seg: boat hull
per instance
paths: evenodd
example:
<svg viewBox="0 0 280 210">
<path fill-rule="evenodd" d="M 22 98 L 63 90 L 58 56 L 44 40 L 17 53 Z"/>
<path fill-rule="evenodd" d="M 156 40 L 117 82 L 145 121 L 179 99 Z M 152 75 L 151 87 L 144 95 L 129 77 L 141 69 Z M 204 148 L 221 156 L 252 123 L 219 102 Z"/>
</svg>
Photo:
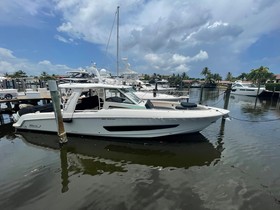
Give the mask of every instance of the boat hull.
<svg viewBox="0 0 280 210">
<path fill-rule="evenodd" d="M 76 112 L 72 115 L 62 114 L 65 120 L 64 125 L 65 129 L 68 134 L 74 134 L 92 136 L 117 137 L 128 138 L 148 138 L 172 135 L 192 133 L 199 132 L 221 117 L 222 115 L 227 114 L 223 109 L 214 109 L 209 112 L 209 110 L 194 111 L 190 110 L 180 111 L 173 111 L 165 112 L 167 111 L 141 110 L 127 110 L 121 109 L 119 110 L 101 110 L 97 112 L 92 111 L 82 112 Z M 51 113 L 35 113 L 23 115 L 14 125 L 15 128 L 24 130 L 28 130 L 50 132 L 57 132 L 57 126 L 55 117 L 53 112 Z"/>
<path fill-rule="evenodd" d="M 261 88 L 260 89 L 258 94 L 258 88 L 233 88 L 233 91 L 232 89 L 231 94 L 236 95 L 252 96 L 256 96 L 261 94 L 264 90 L 265 89 Z"/>
</svg>

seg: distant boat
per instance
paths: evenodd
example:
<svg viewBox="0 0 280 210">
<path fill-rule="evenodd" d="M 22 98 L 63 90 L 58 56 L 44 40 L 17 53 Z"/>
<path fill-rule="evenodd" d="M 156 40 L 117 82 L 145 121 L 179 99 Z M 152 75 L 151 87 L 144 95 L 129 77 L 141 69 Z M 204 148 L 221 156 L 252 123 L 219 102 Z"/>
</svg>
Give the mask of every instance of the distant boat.
<svg viewBox="0 0 280 210">
<path fill-rule="evenodd" d="M 201 87 L 201 83 L 197 82 L 195 82 L 191 84 L 190 87 L 191 88 L 200 88 Z"/>
<path fill-rule="evenodd" d="M 232 86 L 231 94 L 237 95 L 254 96 L 260 95 L 265 89 L 264 87 L 260 87 L 259 92 L 258 91 L 258 87 L 250 82 L 243 82 L 238 80 L 233 83 Z"/>
<path fill-rule="evenodd" d="M 62 83 L 67 83 L 71 82 L 78 83 L 83 83 L 92 82 L 93 79 L 95 75 L 85 70 L 74 70 L 72 71 L 68 71 L 66 72 L 67 76 L 65 77 L 60 78 L 59 81 L 60 85 Z"/>
<path fill-rule="evenodd" d="M 0 82 L 3 82 L 3 80 L 8 79 L 6 77 L 2 76 L 0 76 Z"/>
</svg>

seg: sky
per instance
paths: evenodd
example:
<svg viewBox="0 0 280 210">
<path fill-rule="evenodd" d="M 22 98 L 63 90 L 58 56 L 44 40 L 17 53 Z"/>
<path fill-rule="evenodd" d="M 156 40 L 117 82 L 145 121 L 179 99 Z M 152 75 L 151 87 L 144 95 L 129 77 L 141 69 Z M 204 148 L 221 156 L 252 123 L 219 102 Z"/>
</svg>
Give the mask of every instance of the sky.
<svg viewBox="0 0 280 210">
<path fill-rule="evenodd" d="M 67 71 L 86 68 L 95 64 L 98 69 L 106 69 L 113 75 L 120 74 L 125 67 L 127 61 L 132 69 L 140 74 L 155 74 L 169 75 L 186 73 L 189 77 L 204 78 L 201 74 L 204 67 L 208 67 L 212 73 L 219 73 L 224 79 L 229 71 L 233 76 L 237 76 L 244 72 L 248 73 L 253 69 L 265 66 L 274 74 L 280 74 L 280 0 L 274 0 L 150 0 L 19 0 L 0 0 L 0 74 L 11 73 L 21 70 L 30 75 L 36 76 L 42 73 L 65 75 Z M 119 72 L 117 72 L 117 41 L 116 12 L 119 5 L 119 46 L 118 50 Z"/>
</svg>

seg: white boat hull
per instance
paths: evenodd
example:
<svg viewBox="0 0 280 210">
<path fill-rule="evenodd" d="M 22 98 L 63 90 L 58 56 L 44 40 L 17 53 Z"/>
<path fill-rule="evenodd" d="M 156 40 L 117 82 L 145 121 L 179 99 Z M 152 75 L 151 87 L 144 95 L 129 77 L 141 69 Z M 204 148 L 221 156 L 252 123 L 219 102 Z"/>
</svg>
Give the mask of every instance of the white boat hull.
<svg viewBox="0 0 280 210">
<path fill-rule="evenodd" d="M 71 116 L 62 116 L 69 121 L 64 123 L 65 130 L 69 134 L 73 134 L 93 136 L 141 138 L 147 138 L 164 136 L 199 132 L 205 128 L 225 114 L 225 110 L 216 108 L 211 110 L 210 115 L 208 110 L 194 111 L 190 110 L 178 111 L 170 111 L 167 113 L 166 111 L 142 110 L 137 110 L 121 109 L 93 111 L 80 112 L 76 112 Z M 17 129 L 50 132 L 57 132 L 57 125 L 53 112 L 49 113 L 35 113 L 23 115 L 13 126 Z"/>
<path fill-rule="evenodd" d="M 233 90 L 235 91 L 231 91 L 231 94 L 236 95 L 254 96 L 260 95 L 264 90 L 265 89 L 261 88 L 258 94 L 258 88 L 237 88 L 235 89 Z"/>
<path fill-rule="evenodd" d="M 261 94 L 265 89 L 266 88 L 262 87 L 259 88 L 255 85 L 249 82 L 236 81 L 232 86 L 231 94 L 236 95 L 252 96 L 256 96 Z"/>
</svg>

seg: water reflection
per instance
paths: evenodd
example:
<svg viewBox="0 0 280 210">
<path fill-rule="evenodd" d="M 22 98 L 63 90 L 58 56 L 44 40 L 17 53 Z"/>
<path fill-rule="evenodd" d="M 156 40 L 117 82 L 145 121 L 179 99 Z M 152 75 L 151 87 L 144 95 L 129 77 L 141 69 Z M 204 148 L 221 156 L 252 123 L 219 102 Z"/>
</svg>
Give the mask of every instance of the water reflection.
<svg viewBox="0 0 280 210">
<path fill-rule="evenodd" d="M 221 95 L 224 95 L 225 90 L 224 89 L 214 88 L 203 88 L 202 93 L 202 97 L 201 94 L 201 89 L 199 88 L 191 88 L 189 92 L 190 97 L 190 101 L 192 102 L 199 103 L 201 98 L 201 100 L 202 104 L 206 104 L 210 103 L 210 104 L 214 101 L 218 100 Z"/>
<path fill-rule="evenodd" d="M 231 103 L 240 105 L 240 109 L 243 114 L 247 114 L 250 117 L 259 117 L 267 115 L 268 114 L 266 113 L 271 111 L 275 114 L 279 116 L 280 112 L 279 111 L 279 101 L 271 99 L 263 98 L 250 97 L 246 96 L 236 95 L 232 96 L 231 95 L 230 98 Z"/>
<path fill-rule="evenodd" d="M 16 138 L 16 136 L 14 132 L 14 128 L 12 127 L 12 123 L 9 123 L 5 124 L 0 124 L 0 140 L 3 137 L 7 138 L 5 139 L 14 140 L 12 139 Z"/>
<path fill-rule="evenodd" d="M 58 143 L 58 136 L 51 134 L 41 134 L 29 132 L 21 132 L 16 135 L 30 146 L 39 146 L 45 148 L 51 148 L 56 150 L 60 150 L 61 169 L 62 189 L 62 193 L 68 190 L 69 177 L 72 174 L 79 174 L 96 175 L 106 173 L 122 173 L 127 171 L 126 165 L 137 164 L 153 167 L 157 167 L 164 168 L 168 167 L 173 168 L 188 168 L 192 166 L 203 166 L 217 163 L 221 156 L 221 151 L 217 149 L 201 134 L 186 135 L 169 138 L 163 138 L 159 141 L 144 140 L 138 141 L 130 139 L 122 140 L 98 138 L 80 137 L 72 136 L 68 137 L 68 143 L 60 147 Z"/>
<path fill-rule="evenodd" d="M 161 141 L 155 140 L 146 140 L 124 139 L 126 140 L 92 137 L 86 137 L 72 136 L 68 137 L 69 142 L 62 147 L 70 154 L 81 154 L 92 157 L 109 159 L 117 162 L 141 164 L 150 166 L 173 167 L 180 167 L 187 168 L 191 166 L 197 166 L 208 165 L 215 159 L 220 157 L 220 153 L 214 147 L 202 134 L 198 133 L 196 134 L 162 138 Z M 55 149 L 60 149 L 58 142 L 57 136 L 52 134 L 46 134 L 27 132 L 22 132 L 17 134 L 22 137 L 22 139 L 29 143 Z M 86 170 L 88 164 L 84 164 Z"/>
</svg>

